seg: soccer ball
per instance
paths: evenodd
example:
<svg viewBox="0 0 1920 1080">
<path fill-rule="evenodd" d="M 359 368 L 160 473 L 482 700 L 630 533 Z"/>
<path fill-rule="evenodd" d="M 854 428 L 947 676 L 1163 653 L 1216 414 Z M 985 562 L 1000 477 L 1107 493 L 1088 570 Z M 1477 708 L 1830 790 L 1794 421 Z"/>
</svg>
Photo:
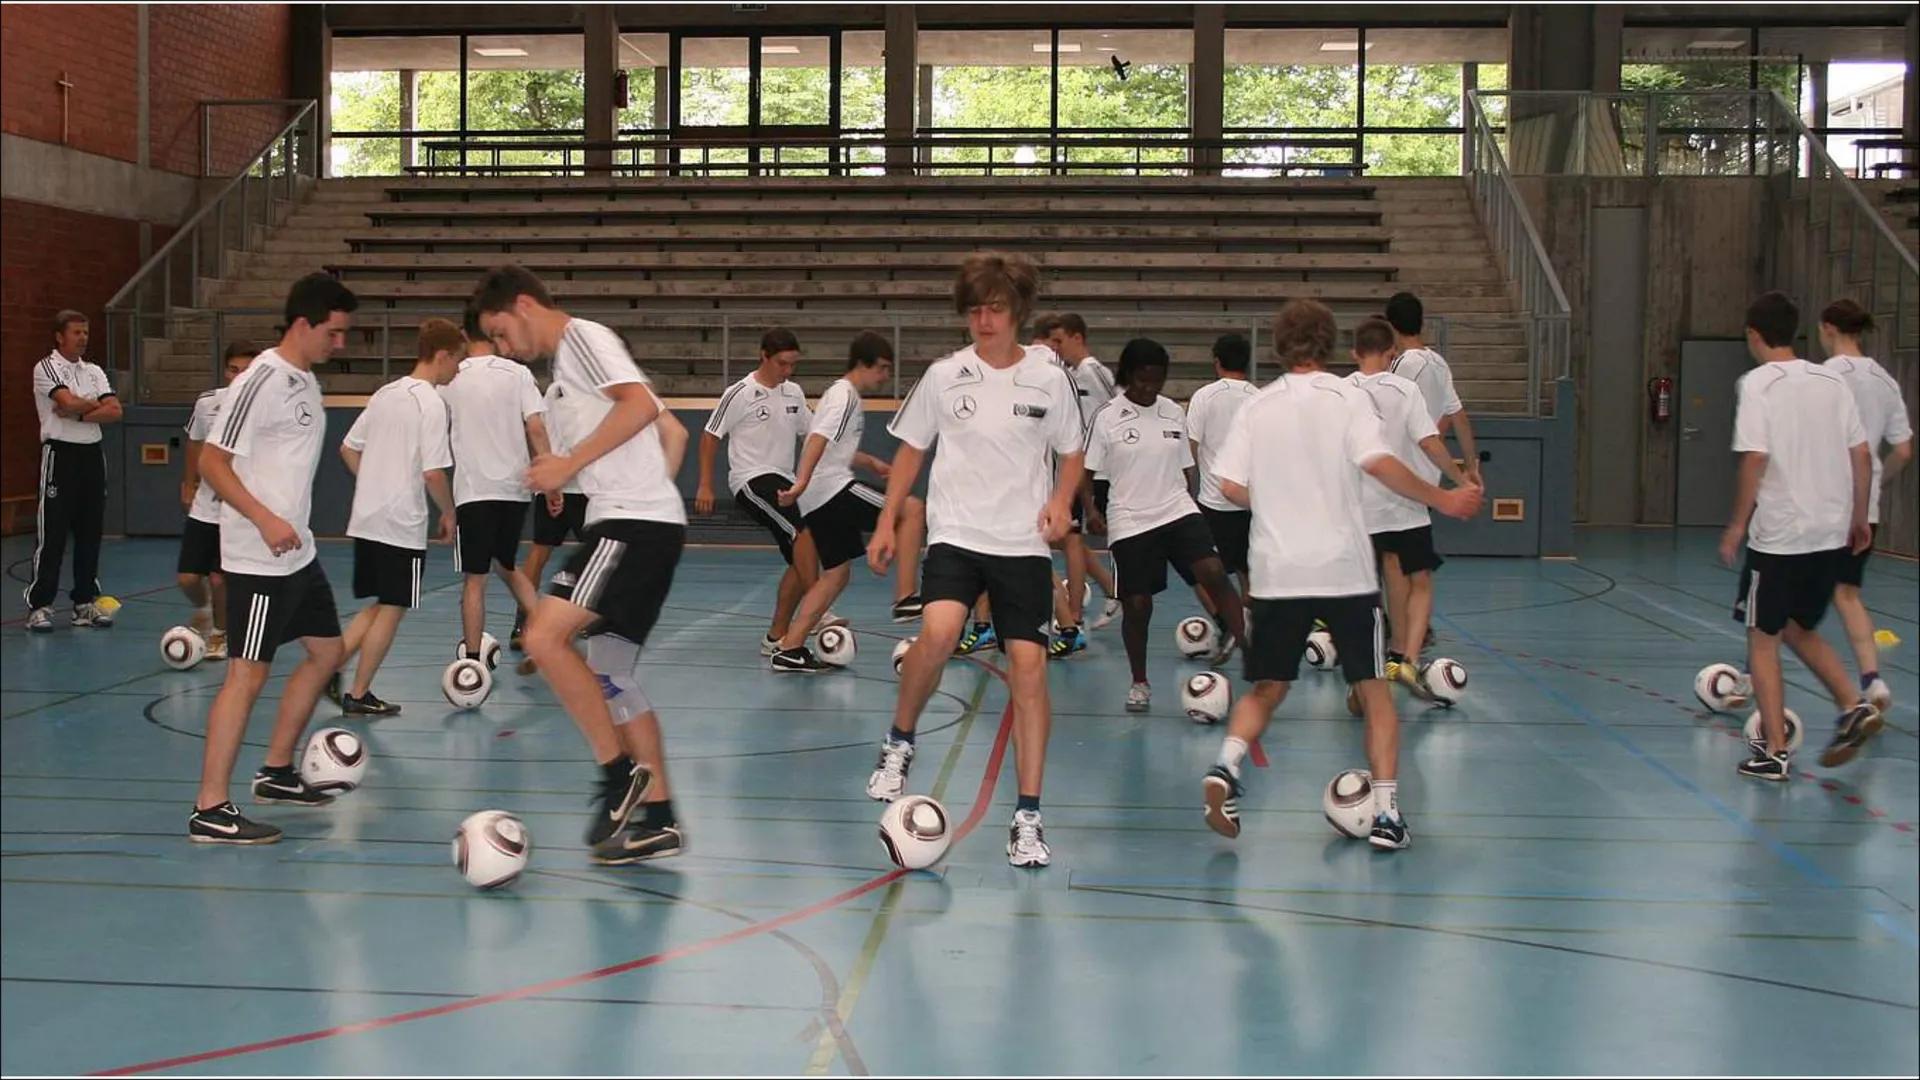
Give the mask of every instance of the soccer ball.
<svg viewBox="0 0 1920 1080">
<path fill-rule="evenodd" d="M 485 810 L 473 814 L 464 820 L 453 838 L 452 851 L 454 864 L 470 884 L 483 889 L 497 888 L 513 882 L 527 867 L 531 845 L 530 838 L 522 821 L 506 811 Z"/>
<path fill-rule="evenodd" d="M 927 796 L 907 795 L 893 801 L 883 813 L 878 829 L 879 837 L 891 861 L 904 869 L 915 870 L 930 867 L 944 856 L 951 843 L 951 823 L 946 810 L 937 800 Z"/>
<path fill-rule="evenodd" d="M 1789 752 L 1796 752 L 1800 749 L 1803 739 L 1803 728 L 1800 719 L 1792 709 L 1784 709 L 1784 716 Z M 1751 742 L 1765 742 L 1765 736 L 1763 732 L 1761 714 L 1756 710 L 1747 719 L 1743 728 L 1745 737 Z"/>
<path fill-rule="evenodd" d="M 1694 679 L 1693 687 L 1697 698 L 1709 711 L 1717 713 L 1734 711 L 1743 708 L 1749 703 L 1751 695 L 1750 679 L 1744 675 L 1733 665 L 1725 663 L 1712 663 L 1701 669 Z"/>
<path fill-rule="evenodd" d="M 891 657 L 893 669 L 898 677 L 901 672 L 905 657 L 916 641 L 918 637 L 909 637 L 899 642 L 893 647 Z"/>
<path fill-rule="evenodd" d="M 855 636 L 850 626 L 833 626 L 821 630 L 816 637 L 816 650 L 821 660 L 832 666 L 845 668 L 852 662 L 856 653 Z"/>
<path fill-rule="evenodd" d="M 501 653 L 500 642 L 489 632 L 483 631 L 478 658 L 482 660 L 489 672 L 496 669 Z M 456 646 L 455 660 L 467 657 L 466 644 L 463 638 Z"/>
<path fill-rule="evenodd" d="M 450 704 L 461 709 L 473 709 L 481 705 L 489 696 L 492 685 L 491 671 L 485 664 L 473 659 L 457 659 L 445 669 L 441 682 L 443 693 Z"/>
<path fill-rule="evenodd" d="M 1182 688 L 1181 705 L 1187 716 L 1196 723 L 1212 725 L 1219 722 L 1226 717 L 1232 701 L 1231 685 L 1226 677 L 1215 671 L 1201 671 L 1186 680 Z"/>
<path fill-rule="evenodd" d="M 300 765 L 301 776 L 310 787 L 319 792 L 334 794 L 348 792 L 358 787 L 367 767 L 367 753 L 363 742 L 354 732 L 341 728 L 326 728 L 314 733 L 307 743 Z"/>
<path fill-rule="evenodd" d="M 1440 707 L 1451 708 L 1458 704 L 1468 683 L 1468 674 L 1463 665 L 1449 658 L 1435 658 L 1423 668 L 1428 686 Z"/>
<path fill-rule="evenodd" d="M 206 642 L 195 630 L 185 626 L 174 626 L 164 633 L 160 642 L 160 649 L 163 660 L 172 669 L 182 671 L 190 669 L 203 660 L 206 654 Z"/>
<path fill-rule="evenodd" d="M 1349 769 L 1337 774 L 1328 784 L 1323 794 L 1323 812 L 1327 820 L 1338 833 L 1349 838 L 1367 838 L 1371 833 L 1373 818 L 1373 790 L 1370 771 L 1363 769 Z"/>
<path fill-rule="evenodd" d="M 1330 633 L 1323 629 L 1316 629 L 1309 634 L 1306 644 L 1304 657 L 1309 666 L 1316 670 L 1325 671 L 1335 670 L 1338 662 L 1338 655 Z"/>
<path fill-rule="evenodd" d="M 1206 656 L 1216 648 L 1216 628 L 1210 619 L 1194 616 L 1182 620 L 1176 627 L 1176 643 L 1180 654 L 1187 659 L 1198 659 Z"/>
</svg>

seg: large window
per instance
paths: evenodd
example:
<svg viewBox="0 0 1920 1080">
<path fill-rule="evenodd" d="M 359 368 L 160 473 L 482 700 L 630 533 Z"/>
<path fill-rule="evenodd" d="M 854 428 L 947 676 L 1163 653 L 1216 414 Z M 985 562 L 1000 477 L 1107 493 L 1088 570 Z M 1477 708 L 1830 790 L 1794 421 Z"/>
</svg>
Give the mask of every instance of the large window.
<svg viewBox="0 0 1920 1080">
<path fill-rule="evenodd" d="M 1060 128 L 1097 139 L 1103 134 L 1154 132 L 1176 139 L 1184 135 L 1190 124 L 1190 76 L 1194 46 L 1190 29 L 1157 29 L 1153 30 L 1062 30 L 1059 35 L 1058 113 Z M 1186 160 L 1188 153 L 1183 147 L 1164 150 L 1085 146 L 1063 150 L 1062 157 L 1073 162 L 1099 162 L 1117 166 Z"/>
<path fill-rule="evenodd" d="M 1227 29 L 1225 43 L 1224 128 L 1229 139 L 1246 139 L 1248 146 L 1229 150 L 1226 162 L 1247 165 L 1351 161 L 1358 147 L 1351 133 L 1360 120 L 1359 33 L 1355 30 Z"/>
<path fill-rule="evenodd" d="M 336 176 L 392 175 L 421 162 L 423 155 L 418 139 L 400 136 L 401 131 L 437 131 L 456 134 L 460 125 L 460 38 L 448 37 L 342 37 L 333 46 L 329 109 L 334 134 L 329 169 Z"/>
<path fill-rule="evenodd" d="M 919 31 L 917 52 L 922 74 L 931 83 L 921 88 L 925 108 L 920 124 L 964 138 L 986 132 L 1018 130 L 1030 133 L 1033 139 L 1006 152 L 987 147 L 940 147 L 932 155 L 936 163 L 993 163 L 997 166 L 1010 161 L 1026 166 L 1045 161 L 1050 152 L 1048 133 L 1052 125 L 1052 32 L 1046 29 L 978 31 Z"/>
</svg>

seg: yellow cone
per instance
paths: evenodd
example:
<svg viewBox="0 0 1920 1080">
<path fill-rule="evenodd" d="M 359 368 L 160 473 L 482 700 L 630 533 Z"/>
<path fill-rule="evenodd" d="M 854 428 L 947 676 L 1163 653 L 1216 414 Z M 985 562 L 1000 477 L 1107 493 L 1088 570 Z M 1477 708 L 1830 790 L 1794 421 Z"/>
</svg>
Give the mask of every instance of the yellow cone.
<svg viewBox="0 0 1920 1080">
<path fill-rule="evenodd" d="M 1884 628 L 1876 630 L 1874 637 L 1877 645 L 1882 648 L 1890 648 L 1901 644 L 1901 639 L 1892 631 Z"/>
<path fill-rule="evenodd" d="M 109 616 L 113 615 L 121 608 L 122 604 L 117 598 L 109 595 L 96 596 L 95 604 L 98 609 Z"/>
</svg>

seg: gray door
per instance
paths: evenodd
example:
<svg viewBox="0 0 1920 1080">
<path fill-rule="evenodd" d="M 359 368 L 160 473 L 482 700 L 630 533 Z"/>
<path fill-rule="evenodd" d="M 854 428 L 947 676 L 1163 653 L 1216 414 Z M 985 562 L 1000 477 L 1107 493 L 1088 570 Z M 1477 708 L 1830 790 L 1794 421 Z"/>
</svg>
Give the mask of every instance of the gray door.
<svg viewBox="0 0 1920 1080">
<path fill-rule="evenodd" d="M 1743 341 L 1687 341 L 1682 343 L 1680 377 L 1676 393 L 1675 421 L 1679 426 L 1679 442 L 1676 523 L 1683 526 L 1724 526 L 1731 510 L 1737 459 L 1731 448 L 1735 411 L 1736 380 L 1753 366 Z"/>
<path fill-rule="evenodd" d="M 1644 426 L 1643 310 L 1647 288 L 1647 212 L 1645 208 L 1594 208 L 1591 213 L 1590 311 L 1607 313 L 1606 317 L 1592 320 L 1584 457 L 1587 473 L 1587 495 L 1584 521 L 1595 524 L 1633 524 L 1638 511 L 1638 484 Z"/>
</svg>

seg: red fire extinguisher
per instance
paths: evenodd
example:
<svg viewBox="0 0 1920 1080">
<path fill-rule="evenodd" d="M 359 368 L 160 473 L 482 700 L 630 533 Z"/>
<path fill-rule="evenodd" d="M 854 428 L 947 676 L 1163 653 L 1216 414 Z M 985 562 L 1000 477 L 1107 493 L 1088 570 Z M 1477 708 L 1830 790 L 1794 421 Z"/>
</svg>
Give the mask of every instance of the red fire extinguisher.
<svg viewBox="0 0 1920 1080">
<path fill-rule="evenodd" d="M 1664 422 L 1672 418 L 1674 380 L 1669 377 L 1656 377 L 1648 381 L 1647 388 L 1651 421 Z"/>
</svg>

